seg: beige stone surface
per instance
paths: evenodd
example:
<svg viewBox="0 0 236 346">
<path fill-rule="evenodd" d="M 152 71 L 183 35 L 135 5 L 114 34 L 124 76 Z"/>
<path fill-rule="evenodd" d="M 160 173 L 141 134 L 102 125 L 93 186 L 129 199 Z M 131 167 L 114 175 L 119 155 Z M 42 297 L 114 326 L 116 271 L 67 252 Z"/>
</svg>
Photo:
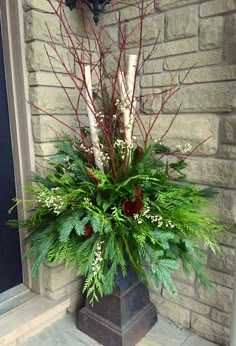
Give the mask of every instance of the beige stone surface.
<svg viewBox="0 0 236 346">
<path fill-rule="evenodd" d="M 189 297 L 194 297 L 195 295 L 195 287 L 188 284 L 183 283 L 178 281 L 175 281 L 175 284 L 178 292 L 182 295 Z"/>
<path fill-rule="evenodd" d="M 195 335 L 191 335 L 181 346 L 215 346 L 216 344 L 204 339 L 200 338 L 199 337 Z"/>
<path fill-rule="evenodd" d="M 223 43 L 224 31 L 224 18 L 223 16 L 221 17 L 213 17 L 201 20 L 200 24 L 199 41 L 200 49 L 204 50 L 208 49 L 212 49 L 221 47 Z"/>
<path fill-rule="evenodd" d="M 226 287 L 233 288 L 233 279 L 234 281 L 233 275 L 228 274 L 217 270 L 206 268 L 205 269 L 205 273 L 209 279 L 211 281 L 218 284 Z"/>
<path fill-rule="evenodd" d="M 155 14 L 156 15 L 147 16 L 144 20 L 142 29 L 143 31 L 143 42 L 156 40 L 158 36 L 158 42 L 163 42 L 164 38 L 164 15 L 160 14 L 159 15 Z M 139 42 L 140 38 L 140 22 L 139 20 L 135 20 L 133 21 L 128 22 L 127 27 L 127 31 L 130 35 L 131 34 L 128 38 L 127 43 L 135 43 Z"/>
<path fill-rule="evenodd" d="M 171 72 L 162 72 L 164 73 L 156 74 L 152 74 L 144 75 L 142 79 L 141 80 L 141 86 L 145 88 L 148 87 L 160 87 L 165 86 L 169 87 L 174 85 L 178 85 L 179 83 L 179 73 L 177 72 L 169 73 Z"/>
<path fill-rule="evenodd" d="M 189 337 L 190 336 L 188 331 L 182 329 L 182 330 L 177 327 L 176 327 L 167 320 L 161 317 L 160 317 L 157 324 L 151 329 L 148 333 L 137 345 L 138 346 L 178 346 L 183 344 Z"/>
<path fill-rule="evenodd" d="M 163 1 L 156 0 L 156 6 L 157 10 L 164 11 L 174 8 L 177 8 L 182 6 L 187 5 L 193 4 L 201 2 L 201 0 L 161 0 Z"/>
<path fill-rule="evenodd" d="M 235 190 L 225 189 L 216 189 L 217 193 L 213 200 L 212 199 L 211 205 L 215 207 L 214 208 L 215 212 L 219 215 L 219 218 L 221 222 L 227 225 L 231 225 L 236 223 L 236 211 L 235 213 L 236 207 L 236 199 Z"/>
<path fill-rule="evenodd" d="M 231 326 L 232 321 L 231 320 L 231 315 L 230 313 L 226 313 L 219 311 L 215 309 L 212 309 L 211 314 L 211 318 L 215 321 L 230 328 Z"/>
<path fill-rule="evenodd" d="M 221 139 L 223 143 L 232 144 L 236 144 L 236 117 L 228 117 L 230 118 L 222 119 L 221 126 Z"/>
<path fill-rule="evenodd" d="M 189 87 L 185 88 L 178 92 L 169 100 L 164 109 L 165 113 L 175 113 L 179 108 L 180 104 L 182 104 L 180 112 L 183 113 L 189 113 L 191 112 L 196 113 L 211 112 L 215 113 L 230 112 L 232 109 L 232 107 L 236 84 L 233 82 L 229 82 L 225 83 L 213 83 L 197 85 L 192 85 Z"/>
<path fill-rule="evenodd" d="M 220 240 L 221 243 L 230 247 L 235 248 L 236 242 L 236 233 L 234 232 L 225 231 L 221 237 Z"/>
<path fill-rule="evenodd" d="M 75 110 L 74 107 L 76 107 L 78 98 L 78 92 L 74 89 L 69 91 L 67 95 L 62 88 L 46 87 L 41 86 L 36 88 L 30 88 L 30 103 L 32 106 L 32 114 L 42 114 L 45 112 L 52 114 L 75 114 Z M 80 111 L 82 114 L 86 113 L 85 103 L 81 97 L 80 107 Z M 39 107 L 40 109 L 36 108 Z"/>
<path fill-rule="evenodd" d="M 48 159 L 47 157 L 37 156 L 35 154 L 35 172 L 39 174 L 43 177 L 46 177 L 48 173 L 48 171 L 51 167 L 48 163 Z"/>
<path fill-rule="evenodd" d="M 174 116 L 173 114 L 161 114 L 153 128 L 151 133 L 153 138 L 156 139 L 162 138 L 165 134 L 163 141 L 166 145 L 170 146 L 172 150 L 176 148 L 177 145 L 183 145 L 189 142 L 192 146 L 192 149 L 196 147 L 207 138 L 211 137 L 199 147 L 194 155 L 204 154 L 206 155 L 215 154 L 217 150 L 218 144 L 217 140 L 218 128 L 218 117 L 213 114 L 199 114 L 198 118 L 194 118 L 189 114 L 179 114 L 176 118 L 174 122 L 172 123 Z M 147 115 L 143 115 L 142 119 L 146 127 L 148 127 L 150 120 L 154 118 Z M 169 129 L 168 133 L 165 132 Z"/>
<path fill-rule="evenodd" d="M 122 22 L 125 21 L 130 20 L 136 18 L 138 18 L 139 14 L 139 10 L 138 6 L 135 6 L 136 4 L 135 5 L 131 4 L 130 6 L 126 7 L 125 8 L 122 12 L 121 10 L 121 16 L 120 18 Z"/>
<path fill-rule="evenodd" d="M 45 2 L 41 0 L 22 0 L 22 4 L 25 11 L 28 11 L 32 9 L 32 8 L 39 9 L 45 11 L 50 11 L 51 9 L 51 8 L 50 4 L 46 1 Z M 52 1 L 52 2 L 54 6 L 57 5 L 57 1 L 55 0 Z"/>
<path fill-rule="evenodd" d="M 207 51 L 202 51 L 194 53 L 188 54 L 172 57 L 170 57 L 166 59 L 166 63 L 164 64 L 164 68 L 170 70 L 177 70 L 186 69 L 194 67 L 207 66 L 213 65 L 220 64 L 222 60 L 222 50 L 218 49 L 217 50 Z"/>
<path fill-rule="evenodd" d="M 119 44 L 119 31 L 117 27 L 115 26 L 116 27 L 110 26 L 112 27 L 105 27 L 104 30 L 102 40 L 106 47 L 112 47 L 113 50 L 115 45 L 117 47 Z"/>
<path fill-rule="evenodd" d="M 49 156 L 55 154 L 56 154 L 57 150 L 54 142 L 49 142 L 47 143 L 35 143 L 34 145 L 34 149 L 35 155 L 40 156 Z M 40 139 L 41 141 L 41 138 Z"/>
<path fill-rule="evenodd" d="M 32 125 L 33 131 L 34 141 L 39 143 L 42 142 L 49 142 L 56 141 L 57 135 L 57 133 L 67 132 L 73 136 L 74 134 L 73 132 L 61 123 L 62 122 L 66 123 L 68 126 L 72 126 L 74 129 L 76 125 L 75 118 L 72 116 L 58 116 L 57 119 L 59 120 L 52 119 L 48 116 L 44 116 L 40 115 L 42 116 L 34 116 L 32 119 Z M 43 150 L 46 155 L 45 150 L 47 151 L 49 148 L 46 149 L 42 147 L 38 147 L 38 150 L 39 156 L 42 156 L 42 152 Z"/>
<path fill-rule="evenodd" d="M 222 145 L 224 144 L 220 145 L 219 152 L 219 157 L 227 159 L 231 159 L 235 160 L 236 158 L 236 146 L 228 145 Z"/>
<path fill-rule="evenodd" d="M 236 67 L 235 65 L 231 66 L 227 65 L 223 66 L 209 66 L 201 68 L 200 67 L 199 69 L 197 64 L 197 68 L 191 69 L 187 75 L 186 77 L 186 71 L 180 73 L 180 81 L 184 83 L 184 84 L 189 83 L 209 82 L 218 81 L 235 80 L 236 78 Z"/>
<path fill-rule="evenodd" d="M 156 88 L 152 88 L 154 89 L 146 89 L 142 91 L 142 112 L 146 114 L 155 114 L 159 112 L 161 108 L 162 102 L 162 97 L 161 90 Z M 144 95 L 149 95 L 147 94 L 152 95 L 153 93 L 153 96 L 149 96 L 145 97 Z"/>
<path fill-rule="evenodd" d="M 231 311 L 232 301 L 232 289 L 222 286 L 215 284 L 213 289 L 210 291 L 208 291 L 201 286 L 198 287 L 197 292 L 198 298 L 200 301 L 205 303 L 220 310 L 225 312 L 229 312 Z"/>
<path fill-rule="evenodd" d="M 25 13 L 24 19 L 25 31 L 25 38 L 26 42 L 34 40 L 40 40 L 48 42 L 54 41 L 56 43 L 62 43 L 62 39 L 60 29 L 60 24 L 58 19 L 55 14 L 51 14 L 43 13 L 32 10 Z"/>
<path fill-rule="evenodd" d="M 195 284 L 196 280 L 196 276 L 194 272 L 193 272 L 189 275 L 186 274 L 181 266 L 180 267 L 178 271 L 173 271 L 172 276 L 174 280 L 179 280 L 179 281 L 187 284 L 191 284 L 191 285 Z"/>
<path fill-rule="evenodd" d="M 212 0 L 214 1 L 209 1 L 200 5 L 200 16 L 202 17 L 209 16 L 226 13 L 231 11 L 236 10 L 236 4 L 235 0 Z"/>
<path fill-rule="evenodd" d="M 119 50 L 115 47 L 111 55 L 106 56 L 104 60 L 104 68 L 107 74 L 114 76 L 115 76 L 117 68 L 117 66 L 114 62 L 114 56 L 115 58 L 115 59 L 119 59 L 119 54 L 120 56 Z M 80 68 L 76 66 L 76 75 L 79 76 L 80 74 L 80 70 L 79 73 L 77 72 L 79 69 Z M 123 61 L 122 62 L 123 64 Z"/>
<path fill-rule="evenodd" d="M 152 297 L 152 300 L 157 309 L 158 313 L 176 323 L 179 324 L 184 327 L 189 328 L 190 326 L 190 322 L 191 314 L 189 310 L 189 309 L 183 307 L 163 298 L 162 297 L 161 303 L 159 299 L 158 299 L 157 303 L 155 297 Z"/>
<path fill-rule="evenodd" d="M 196 6 L 188 6 L 190 7 L 185 7 L 178 10 L 171 11 L 166 14 L 166 39 L 169 40 L 173 40 L 181 38 L 194 36 L 197 35 L 198 31 L 198 7 Z"/>
<path fill-rule="evenodd" d="M 53 9 L 51 7 L 50 9 L 51 14 L 44 13 L 32 10 L 25 13 L 24 21 L 25 27 L 25 40 L 28 41 L 37 40 L 49 42 L 53 41 L 54 43 L 70 45 L 70 41 L 64 38 L 69 34 L 63 26 L 60 26 L 60 22 Z M 75 34 L 80 33 L 84 33 L 84 23 L 88 24 L 87 25 L 87 30 L 90 27 L 87 21 L 83 22 L 80 10 L 75 9 L 71 12 L 68 7 L 65 10 L 65 15 L 62 14 L 65 21 L 68 20 L 70 21 L 70 32 Z M 56 10 L 58 7 L 58 2 L 55 7 Z"/>
<path fill-rule="evenodd" d="M 70 66 L 74 67 L 74 59 L 72 55 L 67 53 L 69 51 L 61 46 L 56 47 L 57 52 L 53 49 L 52 49 L 48 43 L 39 41 L 35 41 L 26 45 L 26 61 L 29 72 L 38 71 L 47 71 L 52 72 L 52 66 L 53 66 L 53 70 L 57 72 L 61 72 L 65 73 L 66 72 L 65 68 L 60 60 L 61 58 L 69 69 L 70 71 Z M 48 55 L 51 57 L 51 61 L 52 65 L 50 63 L 50 59 Z"/>
<path fill-rule="evenodd" d="M 211 320 L 210 319 L 200 315 L 193 313 L 191 318 L 191 322 L 192 330 L 199 335 L 206 338 L 214 341 L 220 344 L 220 345 L 229 346 L 229 335 L 230 331 L 229 328 L 225 327 L 218 323 Z"/>
<path fill-rule="evenodd" d="M 126 7 L 127 9 L 127 5 L 135 5 L 137 4 L 137 0 L 129 0 L 128 4 L 127 2 L 114 2 L 112 5 L 112 6 L 108 4 L 104 9 L 103 12 L 107 14 L 108 13 L 110 13 L 113 9 L 114 8 L 116 10 L 125 10 Z"/>
<path fill-rule="evenodd" d="M 73 282 L 77 280 L 76 273 L 76 269 L 73 269 L 69 270 L 63 265 L 61 265 L 55 268 L 52 268 L 46 265 L 45 264 L 43 272 L 44 280 L 43 279 L 45 288 L 53 292 Z"/>
<path fill-rule="evenodd" d="M 74 83 L 72 79 L 67 74 L 59 73 L 56 74 L 52 72 L 47 72 L 39 71 L 37 72 L 33 72 L 28 74 L 29 85 L 33 87 L 34 86 L 49 86 L 60 87 L 62 86 L 68 88 L 73 88 L 75 87 L 75 83 L 77 83 L 76 78 Z"/>
<path fill-rule="evenodd" d="M 224 51 L 223 55 L 226 62 L 230 64 L 235 64 L 236 62 L 236 14 L 234 13 L 225 17 L 224 39 Z M 236 4 L 235 2 L 235 6 L 236 8 Z"/>
<path fill-rule="evenodd" d="M 190 310 L 202 315 L 209 315 L 210 311 L 210 307 L 205 304 L 203 304 L 200 302 L 190 298 L 186 297 L 181 294 L 183 292 L 179 292 L 179 294 L 175 297 L 170 297 L 166 291 L 164 289 L 164 293 L 163 296 L 169 301 L 177 304 Z"/>
<path fill-rule="evenodd" d="M 48 289 L 45 290 L 45 296 L 50 299 L 55 300 L 62 299 L 60 298 L 71 296 L 77 294 L 78 299 L 81 299 L 82 301 L 82 289 L 83 281 L 82 279 L 78 279 L 74 281 L 67 284 L 63 284 L 63 286 L 53 291 Z"/>
<path fill-rule="evenodd" d="M 159 73 L 163 71 L 163 60 L 161 59 L 157 60 L 149 60 L 145 63 L 144 68 L 144 73 L 147 74 L 152 74 Z"/>
<path fill-rule="evenodd" d="M 198 49 L 198 39 L 194 37 L 193 38 L 179 39 L 181 40 L 167 42 L 158 44 L 158 46 L 152 56 L 152 59 L 157 58 L 180 54 L 197 51 Z"/>
<path fill-rule="evenodd" d="M 233 273 L 235 260 L 235 250 L 232 248 L 224 246 L 221 246 L 221 253 L 217 255 L 211 254 L 210 262 L 210 266 L 214 269 L 216 269 L 220 270 L 224 272 Z"/>
<path fill-rule="evenodd" d="M 212 158 L 195 158 L 195 157 L 188 160 L 188 167 L 186 170 L 187 176 L 189 180 L 196 183 L 209 184 L 213 186 L 219 186 L 231 188 L 235 188 L 236 184 L 236 177 L 235 173 L 236 167 L 236 162 L 232 161 L 225 160 Z"/>
<path fill-rule="evenodd" d="M 57 346 L 62 344 L 65 346 L 78 346 L 76 345 L 85 346 L 87 345 L 96 346 L 100 345 L 96 341 L 90 338 L 76 328 L 76 315 L 68 314 L 63 318 L 50 326 L 46 329 L 37 335 L 23 343 L 20 343 L 21 346 L 42 346 L 42 342 L 44 345 Z M 137 343 L 137 346 L 216 346 L 216 345 L 208 341 L 198 337 L 192 334 L 188 331 L 177 327 L 172 323 L 159 315 L 158 322 L 154 326 L 141 341 Z"/>
<path fill-rule="evenodd" d="M 103 16 L 103 23 L 105 26 L 116 25 L 117 25 L 117 21 L 119 17 L 119 13 L 118 9 L 117 12 L 115 9 L 115 12 L 111 12 L 107 13 Z"/>
<path fill-rule="evenodd" d="M 31 302 L 22 306 L 18 309 L 13 312 L 8 314 L 5 318 L 0 319 L 0 328 L 1 332 L 0 339 L 0 345 L 10 345 L 14 346 L 25 340 L 29 337 L 34 335 L 42 330 L 52 323 L 60 318 L 65 315 L 67 307 L 69 307 L 70 303 L 70 298 L 62 299 L 59 301 L 51 301 L 45 298 L 39 296 Z"/>
</svg>

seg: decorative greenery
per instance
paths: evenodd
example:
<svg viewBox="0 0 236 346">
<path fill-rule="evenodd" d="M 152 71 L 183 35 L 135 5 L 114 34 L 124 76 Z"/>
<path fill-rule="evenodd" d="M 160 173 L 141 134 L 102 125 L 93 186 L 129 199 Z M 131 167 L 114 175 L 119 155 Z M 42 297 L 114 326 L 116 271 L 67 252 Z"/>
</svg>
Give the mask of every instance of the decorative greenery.
<svg viewBox="0 0 236 346">
<path fill-rule="evenodd" d="M 201 258 L 203 254 L 198 244 L 203 243 L 207 245 L 214 251 L 218 248 L 217 241 L 217 233 L 223 228 L 216 224 L 215 216 L 207 212 L 208 202 L 206 196 L 211 196 L 210 189 L 200 189 L 170 175 L 169 170 L 177 172 L 181 179 L 185 161 L 181 160 L 174 164 L 164 164 L 160 156 L 170 149 L 158 143 L 149 144 L 145 149 L 138 146 L 132 148 L 132 162 L 126 176 L 121 169 L 117 183 L 110 172 L 103 173 L 87 163 L 85 152 L 78 150 L 82 143 L 65 135 L 64 138 L 60 138 L 57 147 L 58 153 L 49 161 L 52 169 L 44 179 L 35 173 L 33 177 L 35 184 L 29 191 L 37 197 L 32 203 L 39 202 L 29 219 L 20 223 L 20 227 L 27 227 L 29 234 L 27 240 L 31 245 L 26 255 L 33 258 L 32 273 L 37 275 L 40 264 L 45 258 L 49 261 L 64 261 L 68 267 L 77 266 L 78 274 L 86 277 L 84 289 L 92 302 L 105 294 L 111 293 L 114 287 L 114 279 L 119 265 L 122 271 L 126 275 L 127 255 L 132 266 L 142 280 L 147 283 L 147 278 L 144 266 L 148 264 L 154 285 L 163 284 L 171 294 L 176 294 L 176 289 L 171 277 L 171 272 L 177 270 L 182 265 L 187 274 L 194 270 L 203 286 L 207 288 L 210 284 L 202 271 Z"/>
<path fill-rule="evenodd" d="M 173 76 L 170 74 L 170 87 L 159 93 L 152 93 L 137 95 L 136 89 L 139 76 L 144 64 L 151 56 L 155 49 L 147 44 L 142 45 L 143 31 L 143 21 L 155 11 L 153 1 L 148 2 L 140 0 L 134 6 L 139 8 L 139 21 L 129 32 L 114 11 L 119 33 L 120 41 L 117 45 L 103 25 L 98 33 L 92 25 L 89 32 L 94 34 L 95 45 L 85 25 L 85 38 L 81 38 L 73 32 L 66 19 L 62 0 L 58 0 L 58 7 L 53 1 L 47 0 L 52 8 L 52 13 L 60 19 L 61 36 L 64 47 L 67 51 L 67 57 L 62 57 L 49 31 L 54 57 L 52 58 L 46 49 L 53 71 L 63 89 L 74 112 L 77 126 L 72 127 L 53 114 L 48 113 L 33 103 L 32 107 L 65 125 L 74 135 L 62 134 L 57 139 L 57 153 L 49 159 L 50 168 L 44 177 L 38 174 L 33 174 L 33 186 L 27 190 L 35 197 L 29 203 L 33 210 L 28 220 L 18 221 L 19 226 L 28 230 L 26 241 L 30 246 L 26 254 L 33 259 L 32 271 L 34 275 L 38 275 L 40 265 L 44 260 L 65 262 L 68 267 L 77 267 L 77 275 L 85 276 L 84 291 L 92 303 L 102 296 L 111 293 L 114 287 L 114 279 L 118 269 L 126 276 L 127 260 L 140 278 L 147 284 L 147 266 L 154 285 L 163 284 L 171 295 L 177 293 L 171 274 L 182 266 L 186 273 L 196 272 L 201 284 L 206 288 L 210 287 L 210 283 L 202 271 L 202 255 L 201 244 L 205 244 L 214 251 L 218 250 L 217 237 L 222 228 L 217 222 L 217 217 L 209 211 L 208 198 L 214 195 L 210 189 L 201 189 L 187 182 L 184 171 L 187 166 L 186 161 L 194 151 L 189 144 L 172 149 L 165 145 L 165 137 L 178 113 L 176 113 L 169 127 L 160 139 L 153 139 L 153 130 L 161 113 L 169 99 L 182 88 L 182 84 L 172 86 Z M 53 59 L 63 67 L 78 93 L 78 98 L 74 101 L 59 74 L 53 70 Z M 152 105 L 156 97 L 161 100 L 160 109 L 149 117 L 140 111 L 148 99 Z M 83 124 L 79 106 L 82 99 L 85 104 L 89 121 L 88 127 Z M 78 77 L 73 70 L 68 55 L 73 57 L 79 71 Z M 111 59 L 113 69 L 110 73 L 106 68 L 106 59 Z M 127 49 L 136 51 L 137 55 L 127 54 Z M 138 43 L 131 44 L 134 33 Z M 138 139 L 133 136 L 134 127 L 138 133 Z M 94 87 L 92 85 L 93 75 L 97 81 Z M 122 69 L 123 61 L 128 61 L 127 66 Z M 110 40 L 114 49 L 106 44 Z M 16 200 L 16 206 L 23 201 Z"/>
</svg>

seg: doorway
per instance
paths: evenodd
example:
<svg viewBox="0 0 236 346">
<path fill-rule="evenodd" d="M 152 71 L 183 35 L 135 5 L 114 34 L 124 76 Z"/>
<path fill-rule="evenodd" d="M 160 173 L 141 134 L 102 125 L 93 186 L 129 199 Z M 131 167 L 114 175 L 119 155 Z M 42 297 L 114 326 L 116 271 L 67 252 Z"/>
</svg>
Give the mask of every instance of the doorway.
<svg viewBox="0 0 236 346">
<path fill-rule="evenodd" d="M 11 133 L 9 120 L 7 96 L 4 64 L 1 27 L 1 21 L 0 24 L 0 121 L 0 198 L 0 293 L 9 289 L 23 282 L 22 275 L 22 268 L 19 231 L 18 229 L 12 229 L 6 226 L 6 221 L 9 219 L 8 210 L 12 205 L 12 200 L 16 195 L 12 152 L 11 137 Z M 17 218 L 16 210 L 12 217 Z"/>
</svg>

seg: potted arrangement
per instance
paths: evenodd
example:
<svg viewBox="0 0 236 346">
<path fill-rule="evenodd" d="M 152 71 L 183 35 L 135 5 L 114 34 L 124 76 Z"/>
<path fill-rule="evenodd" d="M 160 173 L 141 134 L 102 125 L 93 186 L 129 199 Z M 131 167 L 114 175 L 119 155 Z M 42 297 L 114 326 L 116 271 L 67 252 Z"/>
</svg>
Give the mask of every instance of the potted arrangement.
<svg viewBox="0 0 236 346">
<path fill-rule="evenodd" d="M 157 39 L 152 45 L 143 43 L 143 26 L 145 19 L 153 12 L 153 1 L 147 2 L 140 0 L 136 6 L 139 8 L 139 21 L 129 32 L 115 12 L 120 41 L 116 43 L 105 26 L 101 24 L 98 31 L 83 15 L 84 27 L 84 38 L 74 32 L 68 21 L 62 1 L 54 2 L 49 0 L 52 9 L 51 13 L 59 18 L 63 45 L 78 67 L 79 73 L 75 74 L 68 59 L 62 56 L 48 27 L 51 43 L 45 48 L 54 73 L 65 93 L 77 121 L 76 127 L 63 123 L 72 133 L 57 134 L 57 153 L 50 158 L 49 163 L 50 167 L 44 176 L 33 173 L 33 185 L 27 190 L 35 197 L 28 202 L 34 206 L 31 215 L 27 220 L 17 221 L 21 227 L 27 228 L 29 249 L 26 254 L 33 259 L 32 272 L 36 276 L 40 265 L 44 260 L 65 262 L 68 268 L 76 266 L 78 276 L 85 276 L 83 291 L 91 304 L 112 293 L 114 289 L 117 273 L 125 277 L 130 267 L 145 285 L 148 285 L 147 272 L 154 286 L 163 285 L 174 296 L 177 292 L 171 274 L 182 266 L 187 274 L 194 270 L 203 287 L 209 288 L 210 284 L 202 269 L 201 259 L 203 255 L 200 244 L 205 244 L 215 252 L 218 248 L 217 237 L 222 228 L 217 222 L 217 217 L 209 211 L 208 197 L 214 195 L 210 189 L 202 189 L 187 182 L 184 171 L 187 165 L 187 160 L 196 149 L 187 144 L 179 148 L 169 148 L 165 143 L 165 136 L 173 123 L 160 138 L 155 138 L 152 131 L 168 100 L 184 86 L 171 84 L 174 76 L 170 75 L 170 87 L 157 93 L 153 91 L 146 94 L 137 95 L 137 82 L 145 62 L 151 57 L 157 45 Z M 54 69 L 50 48 L 63 68 L 77 90 L 76 99 L 73 99 Z M 146 101 L 152 104 L 156 98 L 161 99 L 159 110 L 149 118 L 142 115 L 142 108 Z M 62 122 L 57 116 L 41 109 L 35 103 L 31 105 L 50 117 Z M 82 101 L 86 106 L 87 120 L 80 116 L 80 105 Z M 112 71 L 108 71 L 107 65 L 112 60 Z"/>
</svg>

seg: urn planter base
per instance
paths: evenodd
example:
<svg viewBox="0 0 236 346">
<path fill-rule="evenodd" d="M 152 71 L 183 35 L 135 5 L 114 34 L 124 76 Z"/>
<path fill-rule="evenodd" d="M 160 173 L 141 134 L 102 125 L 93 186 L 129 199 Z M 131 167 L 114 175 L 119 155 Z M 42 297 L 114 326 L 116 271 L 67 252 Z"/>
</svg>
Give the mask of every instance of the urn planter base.
<svg viewBox="0 0 236 346">
<path fill-rule="evenodd" d="M 157 321 L 157 317 L 156 310 L 153 304 L 150 302 L 148 290 L 144 284 L 140 282 L 135 274 L 130 270 L 128 270 L 128 274 L 124 279 L 121 273 L 118 273 L 115 283 L 115 289 L 111 295 L 101 298 L 100 301 L 92 306 L 87 302 L 85 307 L 80 310 L 78 314 L 77 328 L 98 342 L 105 346 L 134 346 L 140 340 L 141 340 Z"/>
</svg>

